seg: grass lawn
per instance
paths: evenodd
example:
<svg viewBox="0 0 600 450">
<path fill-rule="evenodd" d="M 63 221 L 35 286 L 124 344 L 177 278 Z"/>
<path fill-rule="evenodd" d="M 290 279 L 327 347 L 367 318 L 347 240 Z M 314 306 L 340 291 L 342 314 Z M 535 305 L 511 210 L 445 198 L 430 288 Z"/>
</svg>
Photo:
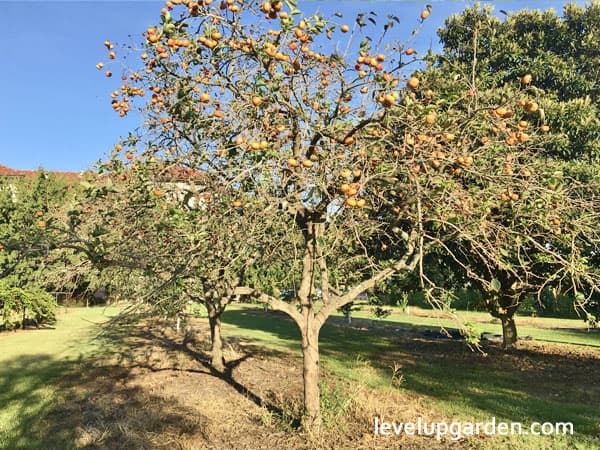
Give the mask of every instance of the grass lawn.
<svg viewBox="0 0 600 450">
<path fill-rule="evenodd" d="M 418 333 L 441 326 L 456 328 L 454 320 L 401 314 L 397 312 L 382 321 L 374 320 L 368 312 L 354 312 L 353 327 L 345 326 L 340 316 L 336 325 L 326 324 L 321 333 L 320 342 L 323 367 L 341 377 L 362 382 L 373 388 L 390 389 L 393 366 L 399 367 L 404 380 L 401 389 L 408 393 L 416 393 L 426 397 L 426 404 L 447 417 L 463 420 L 487 421 L 494 417 L 498 420 L 522 422 L 526 428 L 533 422 L 574 422 L 574 437 L 539 437 L 531 436 L 495 437 L 485 448 L 516 448 L 520 449 L 563 448 L 600 449 L 600 334 L 596 331 L 588 331 L 582 321 L 540 318 L 519 318 L 521 335 L 530 335 L 543 343 L 526 344 L 534 348 L 506 356 L 496 346 L 486 350 L 488 355 L 470 351 L 464 343 L 447 340 L 428 344 L 418 337 Z M 224 334 L 252 340 L 277 349 L 290 349 L 299 353 L 299 335 L 294 323 L 283 318 L 275 319 L 259 310 L 237 305 L 225 312 Z M 473 323 L 478 331 L 501 333 L 500 325 L 486 323 L 491 320 L 485 313 L 461 313 L 462 319 Z M 417 333 L 416 338 L 403 336 L 404 332 Z"/>
<path fill-rule="evenodd" d="M 97 324 L 103 322 L 119 311 L 115 308 L 60 308 L 57 323 L 52 328 L 0 333 L 0 449 L 29 448 L 44 448 L 43 442 L 32 442 L 27 431 L 54 406 L 55 384 L 66 374 L 82 369 L 85 359 L 100 350 L 98 341 L 91 339 L 98 330 Z"/>
<path fill-rule="evenodd" d="M 539 341 L 573 344 L 600 347 L 600 330 L 589 330 L 583 320 L 569 319 L 516 316 L 517 330 L 520 337 L 530 336 Z M 485 333 L 502 334 L 502 329 L 500 323 L 486 312 L 460 311 L 456 313 L 456 319 L 445 316 L 436 311 L 412 308 L 413 314 L 406 314 L 398 308 L 390 308 L 391 314 L 385 318 L 377 321 L 386 324 L 402 324 L 415 326 L 457 328 L 459 323 L 469 323 L 478 334 Z M 374 319 L 373 314 L 367 310 L 362 310 L 351 313 L 353 318 Z"/>
<path fill-rule="evenodd" d="M 405 404 L 395 406 L 397 412 L 422 410 L 433 411 L 435 419 L 482 421 L 520 421 L 526 427 L 533 422 L 574 422 L 575 435 L 571 437 L 500 436 L 466 441 L 468 446 L 458 443 L 457 448 L 504 449 L 598 449 L 600 444 L 600 335 L 595 331 L 588 332 L 583 322 L 566 320 L 518 318 L 520 335 L 531 335 L 537 341 L 526 342 L 518 352 L 505 354 L 495 345 L 483 347 L 487 355 L 469 349 L 463 342 L 427 338 L 423 332 L 441 326 L 452 328 L 457 324 L 450 319 L 436 317 L 431 311 L 415 310 L 412 316 L 395 311 L 384 320 L 374 320 L 368 311 L 356 312 L 351 326 L 346 325 L 342 316 L 335 317 L 323 328 L 320 339 L 322 366 L 331 376 L 384 393 L 398 389 Z M 61 311 L 56 328 L 0 333 L 0 449 L 72 448 L 74 432 L 69 429 L 52 441 L 65 444 L 50 448 L 43 436 L 31 433 L 32 429 L 46 429 L 43 424 L 59 424 L 58 433 L 69 423 L 78 424 L 72 417 L 54 417 L 62 389 L 77 382 L 99 356 L 127 350 L 125 341 L 93 340 L 100 324 L 118 312 L 117 308 L 72 308 Z M 300 357 L 299 335 L 296 326 L 286 317 L 247 305 L 233 305 L 224 315 L 224 337 L 232 342 L 245 342 L 285 352 L 287 360 L 298 361 Z M 159 413 L 166 403 L 161 397 L 153 398 L 152 408 L 146 402 L 136 403 L 128 396 L 116 410 L 109 393 L 123 385 L 109 369 L 101 381 L 106 385 L 104 420 L 113 417 L 117 410 L 130 415 L 152 410 L 157 411 L 156 423 L 150 422 L 148 434 L 161 425 L 169 414 Z M 460 315 L 478 330 L 496 333 L 501 329 L 484 313 L 466 313 Z M 65 414 L 77 415 L 77 411 L 87 411 L 93 417 L 99 417 L 100 410 L 87 403 L 88 394 L 83 386 L 79 404 L 72 408 L 57 408 Z M 182 371 L 150 371 L 151 376 L 180 377 L 202 376 L 196 367 L 187 375 Z M 192 386 L 181 390 L 186 400 L 196 403 L 189 389 L 196 389 Z M 392 366 L 402 381 L 399 387 L 393 387 Z M 164 382 L 157 383 L 148 378 L 148 385 L 157 390 Z M 300 383 L 301 372 L 296 372 L 293 383 Z M 116 430 L 121 426 L 120 416 L 114 419 Z M 87 380 L 95 393 L 94 380 Z M 185 412 L 186 417 L 194 417 L 194 412 Z M 331 393 L 326 386 L 324 398 Z M 122 409 L 131 404 L 133 411 Z M 397 417 L 384 417 L 391 422 Z M 271 376 L 286 375 L 285 371 Z"/>
</svg>

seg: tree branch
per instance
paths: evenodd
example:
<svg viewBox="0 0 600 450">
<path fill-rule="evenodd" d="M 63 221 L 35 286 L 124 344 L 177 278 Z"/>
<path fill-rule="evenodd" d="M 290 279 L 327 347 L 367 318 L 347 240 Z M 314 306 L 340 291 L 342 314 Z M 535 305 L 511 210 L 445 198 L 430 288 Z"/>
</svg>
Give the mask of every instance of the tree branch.
<svg viewBox="0 0 600 450">
<path fill-rule="evenodd" d="M 416 266 L 421 256 L 420 253 L 425 250 L 421 248 L 416 252 L 416 242 L 418 238 L 417 233 L 413 232 L 409 241 L 407 251 L 401 259 L 391 266 L 379 272 L 369 279 L 359 284 L 344 295 L 335 297 L 321 309 L 317 315 L 317 326 L 321 327 L 332 313 L 337 309 L 354 300 L 357 296 L 373 287 L 378 283 L 386 279 L 400 271 L 407 270 L 413 270 Z"/>
<path fill-rule="evenodd" d="M 302 321 L 302 316 L 294 306 L 294 305 L 283 301 L 268 294 L 259 292 L 252 288 L 241 286 L 235 289 L 234 293 L 237 295 L 244 295 L 256 297 L 260 301 L 266 303 L 275 310 L 283 312 L 287 314 L 299 325 Z"/>
</svg>

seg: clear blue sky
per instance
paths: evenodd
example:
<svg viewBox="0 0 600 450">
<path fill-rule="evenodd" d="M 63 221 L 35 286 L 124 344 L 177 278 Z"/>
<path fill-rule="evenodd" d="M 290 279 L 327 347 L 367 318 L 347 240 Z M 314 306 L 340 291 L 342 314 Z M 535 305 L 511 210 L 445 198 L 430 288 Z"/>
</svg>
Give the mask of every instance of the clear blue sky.
<svg viewBox="0 0 600 450">
<path fill-rule="evenodd" d="M 95 63 L 106 59 L 105 39 L 127 43 L 129 33 L 139 42 L 141 31 L 157 21 L 163 2 L 133 1 L 0 1 L 0 46 L 3 60 L 0 66 L 0 164 L 19 169 L 35 169 L 41 166 L 49 170 L 79 171 L 90 167 L 110 149 L 118 139 L 140 123 L 134 114 L 122 120 L 111 110 L 109 94 L 120 85 L 118 66 L 113 68 L 114 76 L 108 79 L 95 69 Z M 417 24 L 416 19 L 426 3 L 432 4 L 433 12 L 412 46 L 423 51 L 438 44 L 436 31 L 446 17 L 474 2 L 470 1 L 306 1 L 299 8 L 308 13 L 318 8 L 325 14 L 340 10 L 350 24 L 358 12 L 375 11 L 381 18 L 393 13 L 404 20 L 394 31 L 410 34 Z M 499 10 L 513 11 L 524 7 L 545 9 L 552 6 L 559 12 L 566 1 L 538 0 L 489 1 Z M 576 1 L 582 6 L 586 1 Z"/>
</svg>

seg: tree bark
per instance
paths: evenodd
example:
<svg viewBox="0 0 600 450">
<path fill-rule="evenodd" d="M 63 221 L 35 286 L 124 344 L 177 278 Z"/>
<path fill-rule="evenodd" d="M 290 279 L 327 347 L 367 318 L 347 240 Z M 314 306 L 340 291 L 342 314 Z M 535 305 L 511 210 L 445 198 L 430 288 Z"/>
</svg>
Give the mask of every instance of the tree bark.
<svg viewBox="0 0 600 450">
<path fill-rule="evenodd" d="M 304 401 L 305 416 L 303 422 L 304 428 L 311 432 L 318 433 L 320 429 L 322 421 L 320 402 L 319 371 L 319 356 L 318 331 L 309 326 L 307 330 L 302 330 L 303 371 Z"/>
<path fill-rule="evenodd" d="M 307 217 L 307 212 L 296 215 L 296 221 L 303 234 L 305 245 L 301 280 L 296 299 L 302 311 L 298 311 L 294 306 L 262 293 L 259 297 L 269 303 L 273 309 L 284 311 L 292 317 L 298 326 L 302 336 L 304 404 L 303 428 L 311 434 L 320 434 L 322 422 L 320 402 L 319 369 L 319 331 L 331 313 L 354 300 L 357 295 L 401 270 L 414 269 L 419 259 L 415 247 L 416 237 L 415 233 L 411 234 L 406 253 L 402 259 L 392 266 L 379 272 L 344 295 L 331 295 L 328 279 L 327 262 L 318 239 L 324 232 L 325 215 Z M 319 270 L 323 306 L 315 313 L 313 295 L 316 270 Z"/>
<path fill-rule="evenodd" d="M 503 349 L 506 350 L 514 349 L 518 337 L 517 334 L 517 330 L 515 322 L 513 315 L 505 315 L 501 317 L 502 324 L 503 338 Z"/>
<path fill-rule="evenodd" d="M 225 371 L 225 363 L 223 353 L 223 344 L 221 334 L 221 324 L 220 315 L 216 314 L 209 314 L 209 320 L 211 335 L 211 364 L 212 368 L 221 373 Z"/>
</svg>

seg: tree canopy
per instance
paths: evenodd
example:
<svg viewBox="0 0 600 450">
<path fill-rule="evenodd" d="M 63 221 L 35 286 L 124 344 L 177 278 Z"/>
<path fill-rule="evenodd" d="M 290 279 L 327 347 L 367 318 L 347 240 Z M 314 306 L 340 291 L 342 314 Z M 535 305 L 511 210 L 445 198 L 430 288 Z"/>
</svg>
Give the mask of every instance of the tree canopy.
<svg viewBox="0 0 600 450">
<path fill-rule="evenodd" d="M 541 106 L 548 95 L 529 78 L 509 76 L 502 88 L 476 83 L 468 72 L 449 77 L 436 67 L 406 76 L 406 65 L 415 59 L 412 50 L 385 37 L 397 20 L 379 24 L 369 15 L 357 16 L 352 34 L 358 45 L 352 45 L 341 15 L 304 14 L 292 2 L 204 2 L 174 1 L 163 10 L 159 23 L 146 29 L 139 45 L 120 50 L 107 40 L 108 58 L 124 62 L 121 87 L 111 94 L 113 109 L 123 117 L 134 107 L 145 117 L 143 126 L 118 143 L 100 169 L 106 180 L 88 190 L 98 211 L 85 221 L 79 209 L 70 214 L 69 233 L 87 233 L 100 263 L 126 264 L 133 256 L 161 280 L 188 288 L 190 297 L 226 299 L 233 295 L 252 295 L 289 315 L 298 325 L 302 338 L 306 426 L 319 427 L 319 331 L 329 316 L 362 293 L 398 273 L 415 271 L 433 302 L 443 289 L 427 278 L 422 261 L 432 249 L 443 252 L 491 290 L 501 291 L 504 280 L 497 272 L 511 274 L 510 289 L 516 283 L 539 290 L 550 275 L 586 298 L 598 287 L 597 275 L 590 270 L 583 247 L 597 245 L 598 200 L 588 198 L 583 183 L 565 171 L 561 161 L 548 159 L 545 149 L 551 138 Z M 172 174 L 184 172 L 186 186 L 199 185 L 202 189 L 182 199 Z M 258 277 L 249 278 L 246 267 L 256 262 L 257 270 L 271 274 L 275 290 Z M 427 6 L 418 21 L 425 22 L 432 9 Z M 464 257 L 478 261 L 477 269 L 464 263 Z M 270 256 L 275 255 L 276 270 L 269 270 Z M 281 294 L 295 282 L 291 297 Z M 539 264 L 552 268 L 540 274 Z M 190 209 L 190 198 L 198 207 Z"/>
</svg>

